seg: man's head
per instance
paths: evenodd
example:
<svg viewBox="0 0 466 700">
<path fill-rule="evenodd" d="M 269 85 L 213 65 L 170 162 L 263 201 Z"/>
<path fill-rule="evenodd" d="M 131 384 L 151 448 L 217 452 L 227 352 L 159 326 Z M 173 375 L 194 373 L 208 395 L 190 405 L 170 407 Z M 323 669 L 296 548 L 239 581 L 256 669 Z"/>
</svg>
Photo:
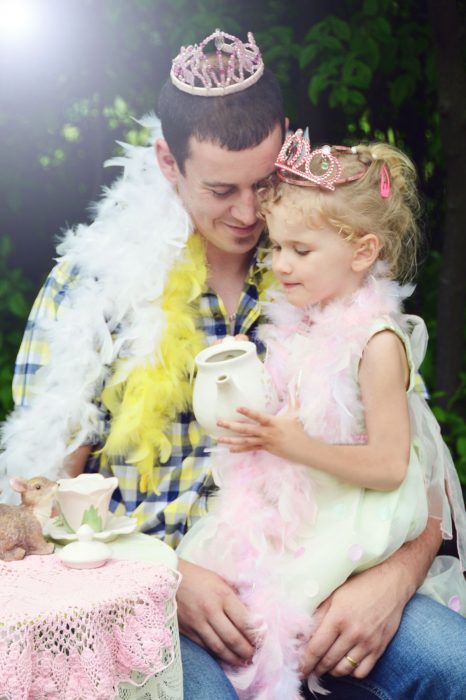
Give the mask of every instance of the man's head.
<svg viewBox="0 0 466 700">
<path fill-rule="evenodd" d="M 181 173 L 184 174 L 185 162 L 190 154 L 190 139 L 193 138 L 200 142 L 209 141 L 234 152 L 258 146 L 273 130 L 277 124 L 281 125 L 284 134 L 285 117 L 281 89 L 274 75 L 264 67 L 261 55 L 252 34 L 248 34 L 248 42 L 244 43 L 237 38 L 218 29 L 197 45 L 184 47 L 173 61 L 170 78 L 163 87 L 159 97 L 158 113 L 161 120 L 164 137 Z"/>
<path fill-rule="evenodd" d="M 158 103 L 158 114 L 161 120 L 164 137 L 181 173 L 184 174 L 186 160 L 190 155 L 190 142 L 192 138 L 200 142 L 210 142 L 232 151 L 239 151 L 257 146 L 272 132 L 277 124 L 282 128 L 282 141 L 285 133 L 285 120 L 283 100 L 280 86 L 272 72 L 266 69 L 260 79 L 253 85 L 242 91 L 222 96 L 205 97 L 183 92 L 173 85 L 170 80 L 166 82 L 161 91 Z"/>
<path fill-rule="evenodd" d="M 285 129 L 284 109 L 281 90 L 273 74 L 265 69 L 258 80 L 241 90 L 241 82 L 234 92 L 218 96 L 184 92 L 169 81 L 162 88 L 158 105 L 164 139 L 157 143 L 157 154 L 161 168 L 167 178 L 177 186 L 180 195 L 199 230 L 213 246 L 226 252 L 245 253 L 255 246 L 264 225 L 256 217 L 255 189 L 274 169 L 274 162 L 283 140 Z M 232 56 L 226 56 L 224 65 L 226 70 Z M 221 57 L 217 48 L 216 62 Z"/>
</svg>

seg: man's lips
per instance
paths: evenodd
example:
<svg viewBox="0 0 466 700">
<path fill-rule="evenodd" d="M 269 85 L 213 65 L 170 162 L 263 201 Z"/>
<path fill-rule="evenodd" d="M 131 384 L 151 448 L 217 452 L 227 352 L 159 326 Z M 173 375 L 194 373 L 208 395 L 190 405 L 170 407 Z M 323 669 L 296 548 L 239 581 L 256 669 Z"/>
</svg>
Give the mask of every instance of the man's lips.
<svg viewBox="0 0 466 700">
<path fill-rule="evenodd" d="M 232 230 L 236 235 L 241 236 L 248 236 L 256 232 L 257 228 L 258 222 L 256 222 L 250 226 L 244 227 L 238 226 L 231 224 L 226 224 L 230 230 Z"/>
</svg>

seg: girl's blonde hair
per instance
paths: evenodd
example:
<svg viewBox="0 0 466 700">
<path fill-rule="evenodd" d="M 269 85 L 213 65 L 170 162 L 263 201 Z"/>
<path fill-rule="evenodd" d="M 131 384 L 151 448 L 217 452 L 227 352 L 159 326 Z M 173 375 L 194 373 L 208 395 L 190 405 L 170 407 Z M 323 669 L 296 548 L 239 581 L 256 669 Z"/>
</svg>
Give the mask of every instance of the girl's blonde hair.
<svg viewBox="0 0 466 700">
<path fill-rule="evenodd" d="M 377 235 L 381 245 L 379 257 L 387 263 L 389 276 L 404 282 L 413 278 L 417 268 L 417 257 L 420 241 L 420 231 L 418 223 L 420 212 L 416 170 L 410 159 L 400 150 L 385 143 L 378 142 L 357 145 L 352 152 L 338 154 L 342 167 L 342 178 L 360 173 L 361 169 L 368 168 L 360 179 L 337 186 L 334 191 L 324 190 L 315 186 L 303 187 L 285 183 L 274 176 L 273 183 L 259 191 L 261 212 L 266 216 L 276 204 L 283 202 L 302 212 L 306 222 L 312 227 L 327 222 L 348 240 L 353 240 L 369 232 Z M 390 178 L 390 195 L 386 198 L 382 197 L 380 191 L 381 170 L 385 164 Z"/>
</svg>

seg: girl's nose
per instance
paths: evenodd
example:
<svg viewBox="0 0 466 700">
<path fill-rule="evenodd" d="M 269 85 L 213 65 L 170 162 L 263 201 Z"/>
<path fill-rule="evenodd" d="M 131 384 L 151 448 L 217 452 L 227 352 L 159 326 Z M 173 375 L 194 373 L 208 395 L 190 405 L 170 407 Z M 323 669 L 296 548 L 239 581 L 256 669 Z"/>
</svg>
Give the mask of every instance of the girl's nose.
<svg viewBox="0 0 466 700">
<path fill-rule="evenodd" d="M 277 274 L 289 274 L 292 268 L 288 257 L 285 252 L 281 251 L 273 253 L 272 265 L 273 271 Z"/>
</svg>

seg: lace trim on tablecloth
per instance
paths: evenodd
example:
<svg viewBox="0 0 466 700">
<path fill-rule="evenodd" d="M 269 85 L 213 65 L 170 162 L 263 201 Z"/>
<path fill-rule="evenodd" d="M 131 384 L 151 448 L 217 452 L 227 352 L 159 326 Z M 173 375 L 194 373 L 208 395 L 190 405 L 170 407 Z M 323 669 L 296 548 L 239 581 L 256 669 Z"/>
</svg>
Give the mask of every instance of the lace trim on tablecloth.
<svg viewBox="0 0 466 700">
<path fill-rule="evenodd" d="M 90 570 L 67 569 L 56 557 L 34 557 L 17 562 L 0 562 L 0 698 L 19 700 L 30 698 L 37 700 L 107 700 L 116 696 L 120 682 L 135 681 L 134 671 L 139 673 L 137 681 L 140 685 L 173 663 L 177 645 L 175 596 L 180 575 L 164 565 L 146 561 L 142 562 L 111 561 L 101 568 Z"/>
<path fill-rule="evenodd" d="M 114 700 L 183 700 L 183 679 L 181 653 L 179 644 L 177 643 L 174 650 L 174 657 L 173 662 L 159 673 L 149 679 L 141 685 L 140 684 L 144 679 L 141 674 L 134 673 L 131 681 L 138 683 L 137 687 L 129 683 L 125 683 L 120 685 L 118 694 Z M 179 640 L 179 634 L 176 615 L 171 620 L 171 629 L 174 639 Z"/>
</svg>

